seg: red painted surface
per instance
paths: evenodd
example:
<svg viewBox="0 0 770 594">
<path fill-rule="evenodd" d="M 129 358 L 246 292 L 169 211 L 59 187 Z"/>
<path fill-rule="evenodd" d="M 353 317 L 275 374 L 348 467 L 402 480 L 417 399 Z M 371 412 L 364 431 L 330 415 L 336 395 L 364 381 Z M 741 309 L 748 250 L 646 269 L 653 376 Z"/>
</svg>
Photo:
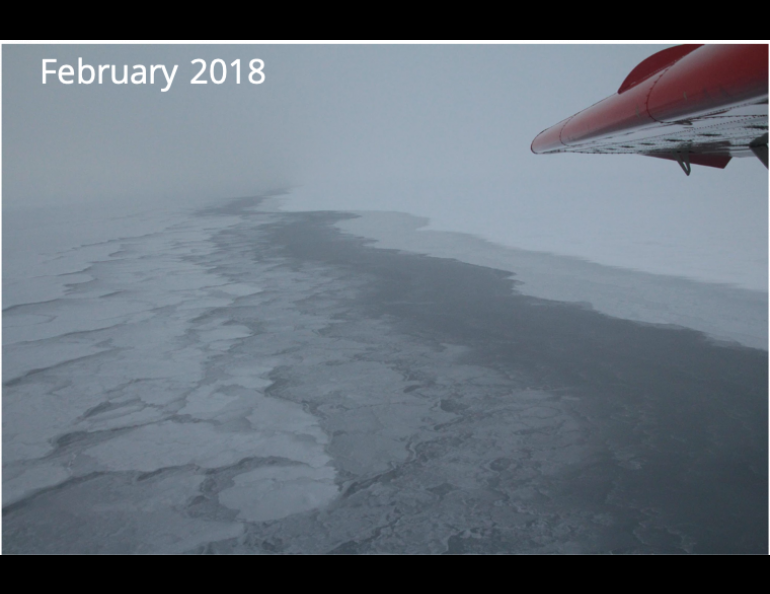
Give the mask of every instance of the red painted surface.
<svg viewBox="0 0 770 594">
<path fill-rule="evenodd" d="M 664 149 L 678 150 L 676 144 L 664 145 L 659 142 L 653 148 L 645 149 L 642 142 L 632 147 L 627 144 L 637 140 L 649 129 L 651 136 L 670 135 L 668 142 L 675 143 L 679 137 L 689 153 L 703 152 L 710 155 L 737 156 L 729 139 L 719 142 L 708 135 L 693 133 L 692 122 L 713 127 L 720 125 L 730 133 L 728 116 L 737 122 L 739 118 L 733 116 L 737 108 L 752 104 L 759 115 L 752 113 L 751 118 L 764 116 L 765 134 L 767 122 L 768 65 L 768 45 L 691 45 L 677 46 L 658 52 L 641 63 L 629 74 L 617 93 L 540 133 L 531 144 L 534 153 L 571 151 L 586 152 L 608 152 L 613 150 L 661 156 Z M 710 159 L 693 159 L 692 163 L 708 164 L 727 161 Z M 743 149 L 748 149 L 748 142 L 743 138 L 733 144 L 744 144 Z M 720 112 L 727 114 L 720 120 Z M 745 117 L 741 124 L 746 127 Z"/>
<path fill-rule="evenodd" d="M 685 44 L 665 49 L 649 57 L 634 68 L 621 85 L 616 93 L 621 94 L 672 64 L 704 44 Z"/>
<path fill-rule="evenodd" d="M 768 93 L 768 45 L 706 45 L 684 57 L 669 68 L 651 89 L 647 102 L 647 108 L 651 116 L 658 121 L 674 121 L 712 111 L 737 103 L 744 102 Z"/>
</svg>

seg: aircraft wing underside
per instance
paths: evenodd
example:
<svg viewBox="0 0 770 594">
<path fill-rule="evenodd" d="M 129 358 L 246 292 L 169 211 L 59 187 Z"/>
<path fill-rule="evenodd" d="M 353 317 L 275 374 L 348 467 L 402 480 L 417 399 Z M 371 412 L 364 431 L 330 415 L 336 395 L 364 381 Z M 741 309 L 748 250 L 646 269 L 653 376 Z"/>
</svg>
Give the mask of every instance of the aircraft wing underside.
<svg viewBox="0 0 770 594">
<path fill-rule="evenodd" d="M 768 45 L 683 45 L 666 49 L 645 60 L 630 73 L 617 93 L 540 133 L 532 143 L 532 151 L 539 154 L 570 152 L 605 154 L 631 153 L 676 160 L 689 176 L 690 163 L 722 168 L 734 157 L 758 156 L 767 167 L 768 117 Z"/>
</svg>

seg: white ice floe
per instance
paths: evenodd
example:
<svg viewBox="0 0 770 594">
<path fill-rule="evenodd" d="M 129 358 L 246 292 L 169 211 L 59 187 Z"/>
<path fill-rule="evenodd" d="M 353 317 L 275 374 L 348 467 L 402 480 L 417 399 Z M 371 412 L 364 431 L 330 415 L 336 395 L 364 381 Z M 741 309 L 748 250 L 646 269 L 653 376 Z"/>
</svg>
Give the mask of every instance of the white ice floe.
<svg viewBox="0 0 770 594">
<path fill-rule="evenodd" d="M 296 403 L 276 400 L 265 395 L 276 360 L 228 356 L 229 351 L 254 335 L 254 329 L 231 319 L 231 309 L 242 299 L 259 299 L 265 287 L 232 279 L 199 260 L 217 250 L 212 240 L 218 232 L 242 221 L 239 217 L 168 212 L 151 215 L 102 217 L 99 228 L 81 227 L 71 212 L 58 221 L 48 213 L 11 212 L 5 220 L 14 230 L 6 235 L 4 279 L 6 311 L 4 315 L 4 506 L 89 473 L 144 473 L 179 467 L 218 471 L 251 460 L 243 470 L 233 470 L 235 485 L 226 497 L 242 519 L 275 518 L 326 503 L 337 495 L 334 470 L 325 451 L 328 440 L 315 418 Z M 229 538 L 241 533 L 240 523 L 183 520 L 162 510 L 165 504 L 156 498 L 128 522 L 159 540 L 150 550 L 181 551 L 215 537 Z M 257 480 L 259 460 L 276 460 L 290 470 L 277 472 L 271 481 L 284 481 L 256 507 L 253 502 L 266 492 L 265 479 Z M 197 475 L 175 481 L 171 499 L 182 504 L 195 497 L 202 479 Z M 34 229 L 30 236 L 15 231 L 26 225 Z"/>
<path fill-rule="evenodd" d="M 294 513 L 311 510 L 327 503 L 338 495 L 338 488 L 334 483 L 335 473 L 333 468 L 329 467 L 314 468 L 302 465 L 294 466 L 269 466 L 238 475 L 234 480 L 235 485 L 219 493 L 219 501 L 226 506 L 239 511 L 239 517 L 249 521 L 261 522 L 279 519 Z"/>
<path fill-rule="evenodd" d="M 396 212 L 361 212 L 354 218 L 341 221 L 335 225 L 345 232 L 374 240 L 377 247 L 419 253 L 509 271 L 516 282 L 516 290 L 529 295 L 555 300 L 585 304 L 611 316 L 649 323 L 683 326 L 704 332 L 719 340 L 733 341 L 755 348 L 768 349 L 767 292 L 753 290 L 716 283 L 704 282 L 599 264 L 579 258 L 506 247 L 468 234 L 426 229 L 427 219 Z"/>
<path fill-rule="evenodd" d="M 627 185 L 623 194 L 602 191 L 600 179 L 591 186 L 575 187 L 572 180 L 556 175 L 546 178 L 539 174 L 520 170 L 513 179 L 486 179 L 458 181 L 454 179 L 393 180 L 376 182 L 324 182 L 292 189 L 291 194 L 274 199 L 272 206 L 287 211 L 315 211 L 322 210 L 403 212 L 426 219 L 426 229 L 472 235 L 504 247 L 569 256 L 608 266 L 723 284 L 766 292 L 768 285 L 768 220 L 767 177 L 758 172 L 747 184 L 753 191 L 736 194 L 733 177 L 701 168 L 700 176 L 714 176 L 708 195 L 694 191 L 671 193 L 671 189 L 646 178 L 643 183 Z"/>
<path fill-rule="evenodd" d="M 61 483 L 70 478 L 71 474 L 63 465 L 40 461 L 29 465 L 20 472 L 15 473 L 6 471 L 3 472 L 3 505 L 7 506 L 35 492 Z"/>
<path fill-rule="evenodd" d="M 328 460 L 323 451 L 323 443 L 303 438 L 303 434 L 293 432 L 298 423 L 293 417 L 285 429 L 278 424 L 283 419 L 277 418 L 269 421 L 270 430 L 241 432 L 222 430 L 207 422 L 186 422 L 168 421 L 145 425 L 87 449 L 84 454 L 94 457 L 106 469 L 123 471 L 132 470 L 151 472 L 163 468 L 192 464 L 205 468 L 215 468 L 233 465 L 246 458 L 260 457 L 264 458 L 277 457 L 309 464 L 325 464 Z M 306 422 L 312 426 L 313 422 L 311 418 Z M 303 416 L 300 408 L 297 416 Z"/>
</svg>

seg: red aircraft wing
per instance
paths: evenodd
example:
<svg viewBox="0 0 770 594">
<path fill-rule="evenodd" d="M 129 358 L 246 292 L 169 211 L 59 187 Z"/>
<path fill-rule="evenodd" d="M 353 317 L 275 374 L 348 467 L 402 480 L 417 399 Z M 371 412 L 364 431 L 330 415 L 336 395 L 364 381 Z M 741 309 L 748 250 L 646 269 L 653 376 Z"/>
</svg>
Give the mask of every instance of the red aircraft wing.
<svg viewBox="0 0 770 594">
<path fill-rule="evenodd" d="M 732 157 L 757 156 L 768 167 L 768 44 L 749 45 L 682 45 L 668 48 L 649 57 L 632 70 L 615 94 L 542 132 L 534 139 L 531 149 L 536 154 L 571 152 L 610 154 L 631 153 L 676 160 L 689 176 L 691 163 L 724 168 Z"/>
</svg>

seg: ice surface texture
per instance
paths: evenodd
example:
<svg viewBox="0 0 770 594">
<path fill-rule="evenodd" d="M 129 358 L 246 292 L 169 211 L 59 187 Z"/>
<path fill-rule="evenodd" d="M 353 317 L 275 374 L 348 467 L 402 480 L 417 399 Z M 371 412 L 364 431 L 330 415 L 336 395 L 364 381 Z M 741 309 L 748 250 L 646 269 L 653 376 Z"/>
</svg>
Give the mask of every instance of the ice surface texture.
<svg viewBox="0 0 770 594">
<path fill-rule="evenodd" d="M 718 344 L 694 330 L 635 323 L 577 305 L 520 294 L 510 272 L 451 260 L 376 248 L 333 227 L 349 213 L 265 213 L 253 199 L 169 220 L 161 230 L 106 241 L 107 249 L 89 247 L 59 278 L 45 300 L 18 298 L 4 312 L 3 486 L 4 552 L 490 553 L 553 552 L 767 552 L 767 352 L 738 345 Z"/>
</svg>

